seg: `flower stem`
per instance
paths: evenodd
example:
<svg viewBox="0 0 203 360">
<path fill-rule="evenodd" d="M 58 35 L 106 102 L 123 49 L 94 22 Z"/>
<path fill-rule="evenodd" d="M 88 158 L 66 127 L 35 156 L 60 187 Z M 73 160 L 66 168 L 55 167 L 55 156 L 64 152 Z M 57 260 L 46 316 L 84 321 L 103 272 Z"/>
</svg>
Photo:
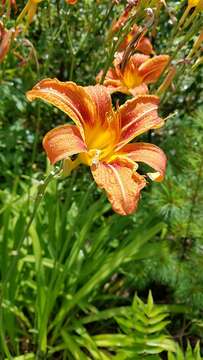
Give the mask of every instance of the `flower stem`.
<svg viewBox="0 0 203 360">
<path fill-rule="evenodd" d="M 69 81 L 71 81 L 73 77 L 73 73 L 75 64 L 75 59 L 76 61 L 75 57 L 73 45 L 72 40 L 71 34 L 68 23 L 68 19 L 67 18 L 66 28 L 67 38 L 67 42 L 69 47 L 70 53 L 70 62 L 71 60 L 70 66 L 69 77 Z"/>
</svg>

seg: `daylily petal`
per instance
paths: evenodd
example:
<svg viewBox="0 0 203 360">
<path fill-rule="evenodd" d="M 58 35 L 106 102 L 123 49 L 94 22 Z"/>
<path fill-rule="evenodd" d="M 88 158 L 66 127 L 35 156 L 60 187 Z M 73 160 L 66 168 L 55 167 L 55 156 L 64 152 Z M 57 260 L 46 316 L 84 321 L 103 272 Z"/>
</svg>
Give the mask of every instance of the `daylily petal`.
<svg viewBox="0 0 203 360">
<path fill-rule="evenodd" d="M 141 85 L 134 87 L 136 88 L 130 89 L 129 88 L 129 92 L 134 96 L 140 95 L 144 95 L 148 93 L 148 86 L 144 83 L 141 84 Z"/>
<path fill-rule="evenodd" d="M 140 65 L 144 62 L 148 60 L 149 56 L 142 54 L 136 54 L 130 57 L 125 65 L 123 69 L 122 70 L 122 65 L 124 53 L 122 52 L 118 52 L 114 61 L 114 69 L 110 69 L 105 79 L 104 85 L 107 86 L 107 84 L 106 80 L 110 80 L 112 79 L 116 80 L 120 80 L 119 89 L 116 90 L 127 94 L 132 94 L 131 89 L 133 89 L 141 85 L 143 82 L 142 76 L 139 73 L 139 69 Z"/>
<path fill-rule="evenodd" d="M 129 63 L 129 66 L 133 66 L 135 68 L 139 68 L 142 64 L 146 63 L 150 59 L 148 55 L 136 53 L 137 54 L 132 55 L 129 60 L 127 65 L 126 65 L 127 67 Z"/>
<path fill-rule="evenodd" d="M 120 78 L 120 74 L 125 72 L 128 71 L 132 71 L 130 72 L 137 71 L 138 71 L 138 68 L 145 62 L 149 59 L 149 56 L 147 55 L 136 53 L 129 58 L 125 66 L 123 72 L 121 69 L 121 64 L 123 60 L 125 53 L 126 52 L 118 52 L 116 55 L 114 62 L 114 65 L 117 72 L 117 74 Z"/>
<path fill-rule="evenodd" d="M 139 73 L 143 78 L 143 82 L 145 82 L 147 84 L 156 82 L 159 77 L 168 63 L 170 58 L 168 55 L 159 55 L 149 59 L 139 66 Z"/>
<path fill-rule="evenodd" d="M 136 51 L 137 50 L 141 52 L 146 55 L 149 55 L 153 53 L 153 49 L 152 45 L 150 41 L 147 37 L 146 38 L 145 36 L 141 38 L 136 47 Z"/>
<path fill-rule="evenodd" d="M 147 62 L 148 58 L 148 56 L 143 54 L 135 54 L 129 59 L 123 71 L 123 81 L 125 84 L 129 89 L 134 88 L 141 85 L 144 81 L 143 80 L 143 76 L 139 71 L 140 66 L 145 62 Z"/>
<path fill-rule="evenodd" d="M 100 85 L 84 87 L 78 86 L 72 82 L 61 82 L 56 79 L 45 79 L 38 83 L 32 90 L 27 92 L 27 98 L 32 101 L 36 98 L 39 98 L 57 107 L 64 112 L 75 122 L 84 138 L 84 133 L 86 128 L 90 128 L 96 125 L 103 125 L 108 122 L 108 118 L 112 118 L 112 114 L 113 112 L 110 94 L 104 86 Z"/>
<path fill-rule="evenodd" d="M 141 78 L 139 78 L 138 72 L 138 68 L 140 64 L 140 62 L 144 61 L 147 57 L 144 55 L 139 55 L 137 58 L 137 68 L 135 69 L 133 64 L 129 69 L 127 65 L 127 71 L 125 71 L 123 76 L 118 63 L 116 66 L 116 70 L 112 68 L 107 72 L 104 82 L 105 87 L 108 89 L 111 94 L 116 92 L 120 92 L 128 95 L 132 93 L 133 96 L 143 94 L 147 94 L 148 92 L 148 88 L 146 84 L 142 83 L 142 84 L 137 86 L 141 82 Z M 131 88 L 128 87 L 130 86 L 125 85 L 125 80 L 128 85 L 132 85 L 133 87 L 136 83 L 135 87 Z M 135 79 L 136 75 L 138 77 Z"/>
<path fill-rule="evenodd" d="M 114 160 L 116 161 L 110 163 L 100 162 L 98 164 L 91 167 L 92 174 L 98 186 L 106 191 L 108 198 L 112 205 L 114 211 L 121 215 L 126 215 L 130 214 L 134 212 L 137 206 L 140 197 L 140 193 L 141 189 L 145 186 L 146 182 L 143 176 L 140 175 L 133 171 L 132 166 L 127 164 L 128 163 L 124 164 L 118 160 Z"/>
<path fill-rule="evenodd" d="M 130 93 L 127 87 L 122 84 L 119 80 L 107 80 L 106 82 L 105 80 L 105 85 L 110 94 L 112 94 L 118 92 L 123 93 L 129 95 Z"/>
<path fill-rule="evenodd" d="M 83 87 L 79 86 L 72 82 L 61 82 L 56 79 L 44 79 L 34 86 L 32 90 L 27 92 L 27 96 L 28 100 L 32 101 L 36 98 L 39 98 L 57 107 L 68 115 L 76 124 L 80 130 L 81 134 L 84 136 L 84 128 L 87 123 L 90 127 L 94 121 L 95 108 L 92 99 L 87 91 Z"/>
<path fill-rule="evenodd" d="M 151 129 L 159 128 L 164 124 L 164 120 L 159 117 L 157 111 L 158 109 L 159 99 L 157 96 L 149 95 L 144 95 L 142 96 L 138 96 L 128 101 L 118 109 L 118 113 L 120 117 L 121 125 L 121 133 L 120 140 L 116 146 L 116 150 L 118 150 L 137 136 Z"/>
<path fill-rule="evenodd" d="M 159 181 L 163 180 L 163 179 L 165 172 L 167 159 L 164 153 L 160 148 L 153 144 L 140 142 L 141 143 L 134 143 L 128 144 L 121 149 L 120 154 L 121 154 L 127 157 L 127 158 L 136 162 L 143 162 L 150 166 L 151 167 L 157 171 L 153 173 L 147 173 L 147 174 L 152 180 Z"/>
<path fill-rule="evenodd" d="M 75 125 L 62 125 L 51 130 L 46 134 L 43 140 L 43 146 L 51 163 L 54 164 L 58 161 L 66 159 L 70 156 L 83 152 L 86 152 L 86 146 L 83 141 L 80 133 L 78 129 Z"/>
<path fill-rule="evenodd" d="M 101 158 L 105 157 L 108 153 L 112 151 L 119 138 L 120 134 L 120 123 L 118 118 L 112 107 L 111 97 L 109 92 L 105 86 L 101 85 L 91 86 L 85 87 L 85 90 L 89 95 L 94 106 L 94 112 L 93 117 L 94 121 L 93 126 L 86 126 L 84 132 L 85 130 L 85 141 L 89 149 L 96 149 L 100 151 Z"/>
<path fill-rule="evenodd" d="M 107 73 L 105 77 L 104 83 L 103 83 L 110 93 L 111 94 L 117 92 L 121 92 L 127 94 L 129 94 L 129 90 L 128 89 L 121 80 L 117 73 L 117 72 L 114 68 L 110 68 Z M 97 78 L 98 81 L 99 79 L 99 75 L 101 79 L 100 73 Z M 119 71 L 120 73 L 120 70 Z"/>
<path fill-rule="evenodd" d="M 112 115 L 113 111 L 112 106 L 111 97 L 105 86 L 99 85 L 94 85 L 96 86 L 91 86 L 85 87 L 86 92 L 88 93 L 90 97 L 92 102 L 95 106 L 94 117 L 93 117 L 95 125 L 100 125 L 98 124 L 104 125 L 104 124 L 109 121 L 107 120 L 112 118 Z"/>
<path fill-rule="evenodd" d="M 114 68 L 110 68 L 107 72 L 106 74 L 104 84 L 106 80 L 119 80 L 119 78 Z M 98 74 L 96 79 L 98 80 L 96 81 L 100 81 L 102 77 L 103 73 L 103 71 L 100 71 L 99 74 Z"/>
<path fill-rule="evenodd" d="M 124 52 L 118 52 L 114 61 L 114 65 L 117 75 L 118 78 L 121 78 L 123 76 L 125 82 L 125 76 L 126 78 L 130 76 L 134 77 L 138 75 L 138 68 L 145 62 L 149 59 L 149 56 L 143 54 L 139 54 L 137 53 L 130 57 L 127 62 L 125 66 L 123 72 L 121 69 L 121 64 L 123 60 Z"/>
<path fill-rule="evenodd" d="M 138 43 L 134 45 L 135 49 L 140 52 L 146 55 L 149 55 L 153 53 L 153 49 L 152 45 L 150 41 L 146 36 L 142 36 L 138 42 Z M 126 49 L 126 48 L 139 31 L 143 30 L 135 24 L 124 40 L 119 47 L 120 52 L 121 51 Z"/>
</svg>

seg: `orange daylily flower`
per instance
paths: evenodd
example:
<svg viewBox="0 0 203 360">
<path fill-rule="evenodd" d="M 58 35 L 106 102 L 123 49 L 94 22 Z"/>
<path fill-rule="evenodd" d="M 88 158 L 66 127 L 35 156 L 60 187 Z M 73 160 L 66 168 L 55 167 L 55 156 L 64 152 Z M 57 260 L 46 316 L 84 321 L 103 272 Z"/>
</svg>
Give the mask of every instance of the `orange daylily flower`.
<svg viewBox="0 0 203 360">
<path fill-rule="evenodd" d="M 103 84 L 109 89 L 110 93 L 119 92 L 135 95 L 140 94 L 145 94 L 149 91 L 147 85 L 156 82 L 165 68 L 169 61 L 169 55 L 159 55 L 152 58 L 146 55 L 140 54 L 135 54 L 131 56 L 123 70 L 122 71 L 121 66 L 123 59 L 123 53 L 118 53 L 114 61 L 114 68 L 110 68 L 110 69 L 107 73 Z M 97 81 L 99 81 L 103 73 L 100 73 L 97 78 Z"/>
<path fill-rule="evenodd" d="M 129 143 L 137 136 L 151 129 L 158 128 L 165 122 L 159 117 L 157 112 L 159 101 L 158 97 L 150 95 L 138 96 L 128 101 L 115 111 L 112 107 L 111 96 L 103 85 L 81 87 L 72 82 L 61 82 L 56 79 L 46 79 L 39 82 L 32 90 L 27 93 L 27 98 L 31 101 L 37 98 L 41 99 L 55 106 L 64 112 L 74 121 L 75 125 L 67 124 L 54 128 L 46 134 L 43 140 L 43 146 L 51 163 L 55 164 L 58 160 L 64 160 L 64 167 L 68 167 L 70 171 L 80 164 L 84 164 L 90 166 L 93 177 L 99 187 L 105 190 L 114 210 L 121 215 L 126 215 L 135 211 L 140 195 L 140 191 L 146 184 L 145 177 L 137 173 L 138 162 L 144 162 L 155 169 L 155 173 L 147 173 L 150 178 L 157 181 L 162 181 L 165 172 L 166 158 L 162 150 L 153 144 L 141 143 Z M 73 162 L 70 157 L 78 153 L 77 157 Z"/>
<path fill-rule="evenodd" d="M 154 52 L 153 49 L 152 45 L 149 39 L 145 36 L 141 36 L 140 40 L 138 42 L 135 47 L 136 50 L 146 55 L 149 55 L 153 53 Z M 119 47 L 119 51 L 124 51 L 133 39 L 137 34 L 139 30 L 142 30 L 141 27 L 136 26 L 138 25 L 134 25 L 131 30 Z"/>
</svg>

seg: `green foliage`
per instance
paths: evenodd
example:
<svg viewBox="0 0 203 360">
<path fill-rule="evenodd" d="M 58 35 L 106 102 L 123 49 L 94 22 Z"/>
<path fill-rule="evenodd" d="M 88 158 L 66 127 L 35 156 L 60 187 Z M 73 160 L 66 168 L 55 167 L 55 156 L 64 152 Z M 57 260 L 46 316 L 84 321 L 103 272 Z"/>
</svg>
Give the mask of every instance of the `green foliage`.
<svg viewBox="0 0 203 360">
<path fill-rule="evenodd" d="M 29 337 L 28 348 L 37 347 L 40 352 L 46 352 L 47 340 L 50 347 L 56 346 L 61 336 L 60 330 L 72 326 L 81 311 L 86 312 L 95 299 L 103 304 L 105 296 L 114 297 L 104 289 L 102 291 L 102 285 L 109 280 L 112 274 L 118 271 L 121 265 L 137 261 L 140 257 L 147 258 L 157 253 L 157 246 L 153 250 L 149 242 L 164 228 L 164 224 L 156 221 L 146 224 L 143 233 L 143 226 L 134 225 L 133 219 L 123 218 L 118 227 L 118 216 L 113 214 L 108 215 L 109 207 L 104 200 L 103 196 L 97 199 L 91 190 L 92 185 L 84 172 L 84 179 L 82 184 L 80 176 L 76 181 L 73 177 L 69 179 L 69 183 L 63 181 L 57 186 L 57 182 L 52 182 L 49 186 L 43 202 L 38 210 L 35 219 L 22 244 L 22 238 L 32 205 L 31 203 L 36 191 L 35 182 L 30 188 L 21 182 L 15 185 L 12 196 L 6 190 L 1 192 L 1 201 L 6 201 L 1 216 L 1 248 L 2 260 L 0 265 L 3 283 L 4 299 L 2 313 L 6 334 L 12 341 L 11 353 L 16 356 L 22 347 L 23 336 L 27 334 L 36 334 L 34 338 Z M 29 188 L 29 198 L 25 196 Z M 127 223 L 131 231 L 126 231 Z M 13 339 L 20 339 L 17 343 Z M 88 182 L 90 187 L 87 192 Z M 158 251 L 162 251 L 160 245 Z"/>
<path fill-rule="evenodd" d="M 168 360 L 201 360 L 202 358 L 200 354 L 200 346 L 198 341 L 193 351 L 190 344 L 188 342 L 187 348 L 184 354 L 184 352 L 183 352 L 179 346 L 177 346 L 176 352 L 175 354 L 171 353 L 168 353 Z"/>
<path fill-rule="evenodd" d="M 67 348 L 73 355 L 73 359 L 87 359 L 83 350 L 86 349 L 91 354 L 93 359 L 113 359 L 117 360 L 134 359 L 146 359 L 150 360 L 161 359 L 158 355 L 164 351 L 176 352 L 176 344 L 166 332 L 166 327 L 169 322 L 165 319 L 168 315 L 165 306 L 158 306 L 154 305 L 151 293 L 149 293 L 147 304 L 141 301 L 139 297 L 135 295 L 132 306 L 110 309 L 104 311 L 100 311 L 96 314 L 77 321 L 74 328 L 76 335 L 63 331 L 62 335 L 65 345 L 60 345 Z M 88 324 L 106 319 L 109 320 L 114 317 L 119 327 L 116 333 L 88 334 L 86 329 L 82 326 L 81 322 L 84 324 Z"/>
<path fill-rule="evenodd" d="M 161 259 L 156 259 L 144 261 L 141 268 L 136 266 L 129 269 L 129 275 L 126 286 L 133 286 L 143 289 L 146 287 L 152 287 L 155 283 L 158 287 L 163 286 L 162 291 L 166 292 L 166 296 L 177 303 L 187 304 L 190 308 L 188 315 L 194 318 L 200 313 L 203 305 L 202 288 L 203 277 L 202 258 L 203 232 L 202 228 L 203 200 L 203 185 L 202 156 L 203 152 L 202 141 L 202 132 L 203 116 L 201 110 L 192 117 L 175 118 L 173 121 L 169 119 L 164 132 L 164 138 L 163 145 L 168 155 L 168 173 L 164 183 L 152 188 L 148 204 L 144 199 L 142 210 L 138 213 L 138 217 L 142 218 L 149 205 L 152 212 L 159 218 L 164 219 L 167 224 L 166 232 L 159 238 L 159 242 L 165 245 L 165 250 L 162 254 Z M 128 269 L 124 268 L 124 274 L 127 275 Z"/>
<path fill-rule="evenodd" d="M 119 347 L 118 353 L 115 359 L 141 359 L 144 357 L 151 359 L 152 357 L 147 355 L 155 355 L 167 350 L 174 351 L 175 349 L 175 345 L 172 339 L 166 334 L 165 329 L 169 321 L 165 319 L 168 315 L 164 307 L 154 305 L 152 296 L 150 291 L 147 304 L 144 304 L 136 295 L 131 308 L 126 314 L 115 318 L 121 330 L 122 334 L 120 335 L 112 334 L 114 335 L 97 335 L 96 340 L 102 347 L 111 346 Z"/>
<path fill-rule="evenodd" d="M 131 20 L 117 35 L 111 38 L 108 31 L 124 9 L 125 1 L 112 5 L 112 1 L 83 0 L 72 6 L 67 5 L 65 0 L 49 0 L 40 3 L 33 23 L 27 29 L 23 25 L 16 39 L 12 41 L 10 50 L 4 62 L 0 64 L 0 161 L 1 165 L 0 216 L 0 327 L 0 359 L 31 360 L 47 359 L 152 360 L 165 359 L 168 350 L 168 360 L 201 360 L 199 343 L 193 350 L 189 344 L 185 350 L 186 337 L 193 344 L 199 339 L 202 345 L 203 271 L 202 255 L 203 243 L 202 219 L 203 209 L 203 149 L 202 145 L 203 111 L 195 111 L 202 103 L 202 70 L 193 66 L 200 52 L 191 59 L 185 60 L 198 34 L 196 26 L 201 24 L 202 14 L 198 14 L 197 18 L 186 31 L 175 27 L 174 16 L 180 17 L 187 1 L 167 1 L 167 8 L 163 7 L 158 20 L 156 39 L 153 34 L 153 25 L 148 32 L 156 52 L 171 54 L 178 75 L 166 93 L 161 96 L 161 116 L 167 116 L 178 109 L 178 113 L 167 120 L 165 128 L 154 131 L 145 140 L 158 144 L 168 156 L 167 176 L 163 183 L 147 187 L 143 192 L 138 211 L 134 216 L 122 218 L 114 214 L 105 198 L 93 184 L 85 169 L 79 169 L 69 178 L 59 181 L 54 181 L 49 185 L 32 224 L 26 232 L 34 201 L 45 166 L 45 157 L 41 145 L 42 137 L 51 127 L 67 122 L 67 117 L 56 109 L 49 108 L 43 104 L 28 104 L 24 93 L 43 77 L 56 77 L 63 81 L 72 80 L 83 85 L 94 84 L 97 73 L 111 64 L 116 47 L 135 19 Z M 141 11 L 136 17 L 136 22 L 142 26 L 145 21 L 144 6 L 155 8 L 155 1 L 144 0 Z M 12 8 L 10 17 L 4 14 L 1 19 L 7 28 L 15 27 L 16 14 Z M 149 293 L 147 305 L 140 299 L 146 296 L 151 288 L 157 306 Z M 27 1 L 17 1 L 18 14 Z M 114 101 L 123 102 L 127 98 L 116 95 Z M 150 86 L 150 92 L 155 93 L 159 84 Z M 173 337 L 180 339 L 181 347 L 173 341 Z M 131 303 L 134 292 L 139 294 Z M 176 39 L 170 36 L 176 32 Z M 170 314 L 172 322 L 166 319 Z"/>
</svg>

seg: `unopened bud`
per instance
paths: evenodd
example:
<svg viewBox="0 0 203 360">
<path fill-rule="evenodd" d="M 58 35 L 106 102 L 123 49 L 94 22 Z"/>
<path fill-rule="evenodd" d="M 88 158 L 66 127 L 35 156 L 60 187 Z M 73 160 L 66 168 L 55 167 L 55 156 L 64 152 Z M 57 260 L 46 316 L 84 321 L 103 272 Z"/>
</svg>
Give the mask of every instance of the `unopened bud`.
<svg viewBox="0 0 203 360">
<path fill-rule="evenodd" d="M 198 50 L 201 45 L 203 41 L 203 29 L 200 34 L 196 40 L 194 44 L 192 49 L 189 54 L 188 57 L 190 57 Z"/>
<path fill-rule="evenodd" d="M 10 28 L 10 30 L 5 29 L 2 23 L 0 23 L 0 63 L 3 62 L 4 59 L 9 51 L 12 37 L 13 32 Z"/>
<path fill-rule="evenodd" d="M 192 70 L 196 70 L 197 67 L 203 64 L 203 56 L 199 58 L 198 58 L 194 65 L 192 66 Z"/>
<path fill-rule="evenodd" d="M 157 95 L 160 95 L 166 91 L 171 84 L 176 74 L 176 70 L 175 66 L 171 66 L 167 75 L 163 82 L 160 86 L 157 91 Z"/>
</svg>

